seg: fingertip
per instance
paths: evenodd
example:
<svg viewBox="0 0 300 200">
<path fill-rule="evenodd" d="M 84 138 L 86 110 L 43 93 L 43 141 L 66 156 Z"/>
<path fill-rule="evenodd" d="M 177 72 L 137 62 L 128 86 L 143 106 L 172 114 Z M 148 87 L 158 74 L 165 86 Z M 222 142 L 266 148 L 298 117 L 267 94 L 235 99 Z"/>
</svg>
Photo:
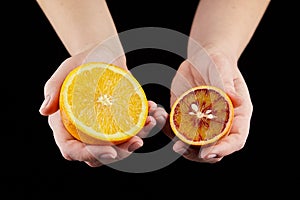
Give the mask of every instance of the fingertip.
<svg viewBox="0 0 300 200">
<path fill-rule="evenodd" d="M 129 151 L 127 152 L 132 152 L 143 146 L 143 141 L 140 137 L 136 136 L 133 137 L 128 141 L 122 144 L 116 146 L 115 148 L 119 148 L 125 150 Z"/>
<path fill-rule="evenodd" d="M 163 125 L 165 124 L 168 117 L 168 113 L 166 112 L 164 108 L 160 107 L 158 107 L 153 115 L 153 116 L 158 123 Z"/>
<path fill-rule="evenodd" d="M 146 120 L 146 123 L 144 128 L 147 130 L 145 131 L 150 130 L 156 125 L 156 119 L 155 121 L 154 117 L 150 116 L 148 116 Z"/>
<path fill-rule="evenodd" d="M 132 152 L 142 147 L 143 145 L 143 141 L 136 141 L 134 142 L 128 146 L 128 151 L 131 152 Z"/>
<path fill-rule="evenodd" d="M 161 107 L 158 107 L 156 113 L 158 115 L 160 115 L 166 118 L 168 117 L 168 113 L 166 112 L 165 108 Z"/>
<path fill-rule="evenodd" d="M 224 147 L 222 144 L 222 141 L 219 141 L 219 142 L 211 144 L 204 146 L 200 149 L 199 155 L 198 155 L 200 159 L 204 159 L 208 160 L 208 159 L 224 157 L 226 155 Z"/>
<path fill-rule="evenodd" d="M 173 150 L 176 152 L 181 152 L 184 148 L 185 150 L 188 149 L 188 146 L 184 143 L 182 141 L 178 140 L 178 142 L 177 140 L 173 146 Z"/>
<path fill-rule="evenodd" d="M 50 101 L 50 97 L 51 96 L 47 95 L 44 100 L 39 109 L 40 114 L 46 116 L 47 114 L 47 108 Z"/>
<path fill-rule="evenodd" d="M 147 137 L 150 132 L 156 125 L 156 121 L 152 116 L 148 116 L 147 118 L 144 126 L 138 134 L 139 137 L 143 138 Z"/>
<path fill-rule="evenodd" d="M 157 107 L 157 104 L 153 101 L 149 100 L 148 103 L 148 107 L 149 113 L 153 113 Z"/>
<path fill-rule="evenodd" d="M 39 113 L 44 116 L 47 116 L 52 114 L 56 112 L 59 108 L 59 101 L 58 96 L 54 95 L 54 99 L 52 96 L 48 95 L 49 96 L 46 96 L 42 104 L 39 109 Z"/>
<path fill-rule="evenodd" d="M 216 158 L 217 156 L 218 155 L 213 153 L 206 156 L 207 159 Z"/>
<path fill-rule="evenodd" d="M 241 104 L 243 101 L 243 97 L 235 91 L 232 89 L 227 89 L 226 92 L 228 96 L 229 96 L 232 101 L 234 105 L 241 105 Z"/>
<path fill-rule="evenodd" d="M 100 160 L 114 159 L 118 156 L 117 152 L 112 146 L 108 146 L 90 145 L 86 145 L 85 147 L 87 151 L 88 154 L 84 155 L 84 157 L 89 158 L 89 154 L 90 156 L 91 154 L 92 158 L 96 158 L 97 160 L 101 159 Z M 78 143 L 78 145 L 83 145 L 80 143 Z M 90 158 L 90 160 L 94 160 L 92 159 Z"/>
</svg>

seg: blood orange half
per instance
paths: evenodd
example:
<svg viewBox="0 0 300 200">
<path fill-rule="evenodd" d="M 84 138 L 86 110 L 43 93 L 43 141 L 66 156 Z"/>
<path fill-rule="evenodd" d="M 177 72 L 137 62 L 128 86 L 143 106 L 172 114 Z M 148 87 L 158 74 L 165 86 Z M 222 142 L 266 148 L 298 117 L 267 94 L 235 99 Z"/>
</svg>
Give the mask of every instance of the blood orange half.
<svg viewBox="0 0 300 200">
<path fill-rule="evenodd" d="M 231 129 L 234 116 L 234 108 L 231 100 L 227 94 L 222 90 L 213 86 L 204 85 L 202 86 L 194 87 L 182 94 L 174 103 L 171 108 L 170 117 L 170 125 L 175 135 L 184 142 L 190 145 L 196 145 L 196 146 L 209 144 L 218 140 L 229 133 L 230 129 Z"/>
</svg>

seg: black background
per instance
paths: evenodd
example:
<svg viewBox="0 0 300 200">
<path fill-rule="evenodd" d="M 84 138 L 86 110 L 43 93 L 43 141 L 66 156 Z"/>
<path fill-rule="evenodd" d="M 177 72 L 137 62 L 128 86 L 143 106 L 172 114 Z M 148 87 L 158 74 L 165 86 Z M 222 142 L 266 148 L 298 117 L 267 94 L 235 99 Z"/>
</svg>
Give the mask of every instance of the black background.
<svg viewBox="0 0 300 200">
<path fill-rule="evenodd" d="M 294 129 L 290 129 L 291 121 L 285 118 L 292 116 L 290 104 L 296 103 L 283 101 L 296 94 L 287 92 L 284 88 L 296 79 L 286 79 L 287 74 L 291 77 L 289 69 L 293 66 L 289 64 L 290 58 L 290 47 L 286 46 L 292 37 L 292 28 L 286 23 L 295 19 L 294 13 L 286 10 L 284 6 L 275 1 L 271 2 L 253 37 L 239 60 L 239 66 L 248 85 L 254 106 L 250 132 L 246 145 L 242 150 L 224 158 L 221 162 L 214 164 L 195 163 L 181 158 L 161 170 L 139 174 L 121 172 L 105 166 L 98 168 L 90 168 L 85 163 L 67 161 L 61 155 L 55 143 L 46 117 L 41 116 L 38 111 L 43 99 L 43 87 L 45 83 L 61 62 L 69 56 L 47 19 L 35 1 L 21 1 L 3 5 L 3 9 L 8 13 L 1 13 L 2 37 L 2 59 L 1 96 L 2 114 L 1 173 L 2 179 L 12 195 L 35 197 L 55 196 L 63 194 L 70 195 L 85 194 L 86 198 L 97 197 L 122 195 L 127 198 L 149 197 L 154 199 L 162 194 L 176 196 L 184 193 L 187 197 L 200 198 L 206 194 L 212 197 L 217 194 L 235 196 L 237 192 L 248 195 L 281 193 L 286 185 L 285 180 L 295 180 L 299 187 L 299 173 L 293 173 L 294 161 L 286 157 L 294 152 L 294 146 L 285 146 L 287 139 Z M 161 1 L 117 1 L 109 0 L 107 1 L 119 32 L 135 28 L 148 26 L 169 28 L 188 35 L 193 17 L 198 1 L 169 1 L 163 5 Z M 150 49 L 127 54 L 128 68 L 151 62 L 161 63 L 175 68 L 183 61 L 181 57 L 157 50 Z M 147 85 L 145 90 L 149 99 L 153 99 L 168 108 L 168 89 L 155 85 Z M 168 139 L 160 134 L 146 142 L 142 150 L 146 151 L 157 148 Z M 282 97 L 283 92 L 286 96 Z"/>
</svg>

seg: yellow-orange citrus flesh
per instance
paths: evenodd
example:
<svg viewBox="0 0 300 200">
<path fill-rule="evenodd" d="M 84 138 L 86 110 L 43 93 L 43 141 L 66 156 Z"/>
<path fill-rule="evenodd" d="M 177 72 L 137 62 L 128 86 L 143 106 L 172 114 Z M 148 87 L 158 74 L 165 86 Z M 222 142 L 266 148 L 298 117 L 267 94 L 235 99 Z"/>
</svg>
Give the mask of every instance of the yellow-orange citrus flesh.
<svg viewBox="0 0 300 200">
<path fill-rule="evenodd" d="M 170 125 L 175 135 L 184 142 L 190 145 L 196 145 L 196 146 L 209 144 L 215 142 L 224 136 L 228 134 L 231 128 L 234 116 L 234 108 L 231 100 L 227 94 L 222 90 L 213 86 L 204 85 L 202 86 L 194 87 L 182 94 L 174 103 L 171 108 L 170 119 Z"/>
<path fill-rule="evenodd" d="M 119 144 L 128 140 L 139 132 L 144 126 L 148 113 L 148 102 L 143 89 L 139 83 L 131 73 L 115 65 L 99 62 L 90 62 L 79 66 L 70 72 L 64 81 L 61 88 L 59 101 L 62 120 L 65 127 L 72 136 L 81 141 L 88 144 Z"/>
</svg>

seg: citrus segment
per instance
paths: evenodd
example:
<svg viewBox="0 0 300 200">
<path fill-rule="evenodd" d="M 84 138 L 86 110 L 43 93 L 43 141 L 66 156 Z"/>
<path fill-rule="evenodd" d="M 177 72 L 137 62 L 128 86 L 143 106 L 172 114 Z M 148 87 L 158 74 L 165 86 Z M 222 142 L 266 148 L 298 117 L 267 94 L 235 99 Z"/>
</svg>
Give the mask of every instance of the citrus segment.
<svg viewBox="0 0 300 200">
<path fill-rule="evenodd" d="M 170 124 L 173 131 L 177 137 L 186 143 L 192 145 L 205 145 L 216 141 L 225 135 L 228 134 L 231 128 L 234 114 L 234 110 L 232 102 L 228 95 L 223 91 L 217 87 L 204 85 L 192 88 L 180 96 L 171 107 L 170 120 Z"/>
<path fill-rule="evenodd" d="M 92 62 L 81 65 L 70 72 L 66 78 L 61 88 L 60 97 L 60 107 L 62 120 L 67 130 L 77 139 L 89 144 L 118 144 L 127 140 L 138 133 L 143 127 L 148 114 L 148 102 L 143 89 L 137 80 L 129 72 L 111 64 L 99 62 Z"/>
</svg>

